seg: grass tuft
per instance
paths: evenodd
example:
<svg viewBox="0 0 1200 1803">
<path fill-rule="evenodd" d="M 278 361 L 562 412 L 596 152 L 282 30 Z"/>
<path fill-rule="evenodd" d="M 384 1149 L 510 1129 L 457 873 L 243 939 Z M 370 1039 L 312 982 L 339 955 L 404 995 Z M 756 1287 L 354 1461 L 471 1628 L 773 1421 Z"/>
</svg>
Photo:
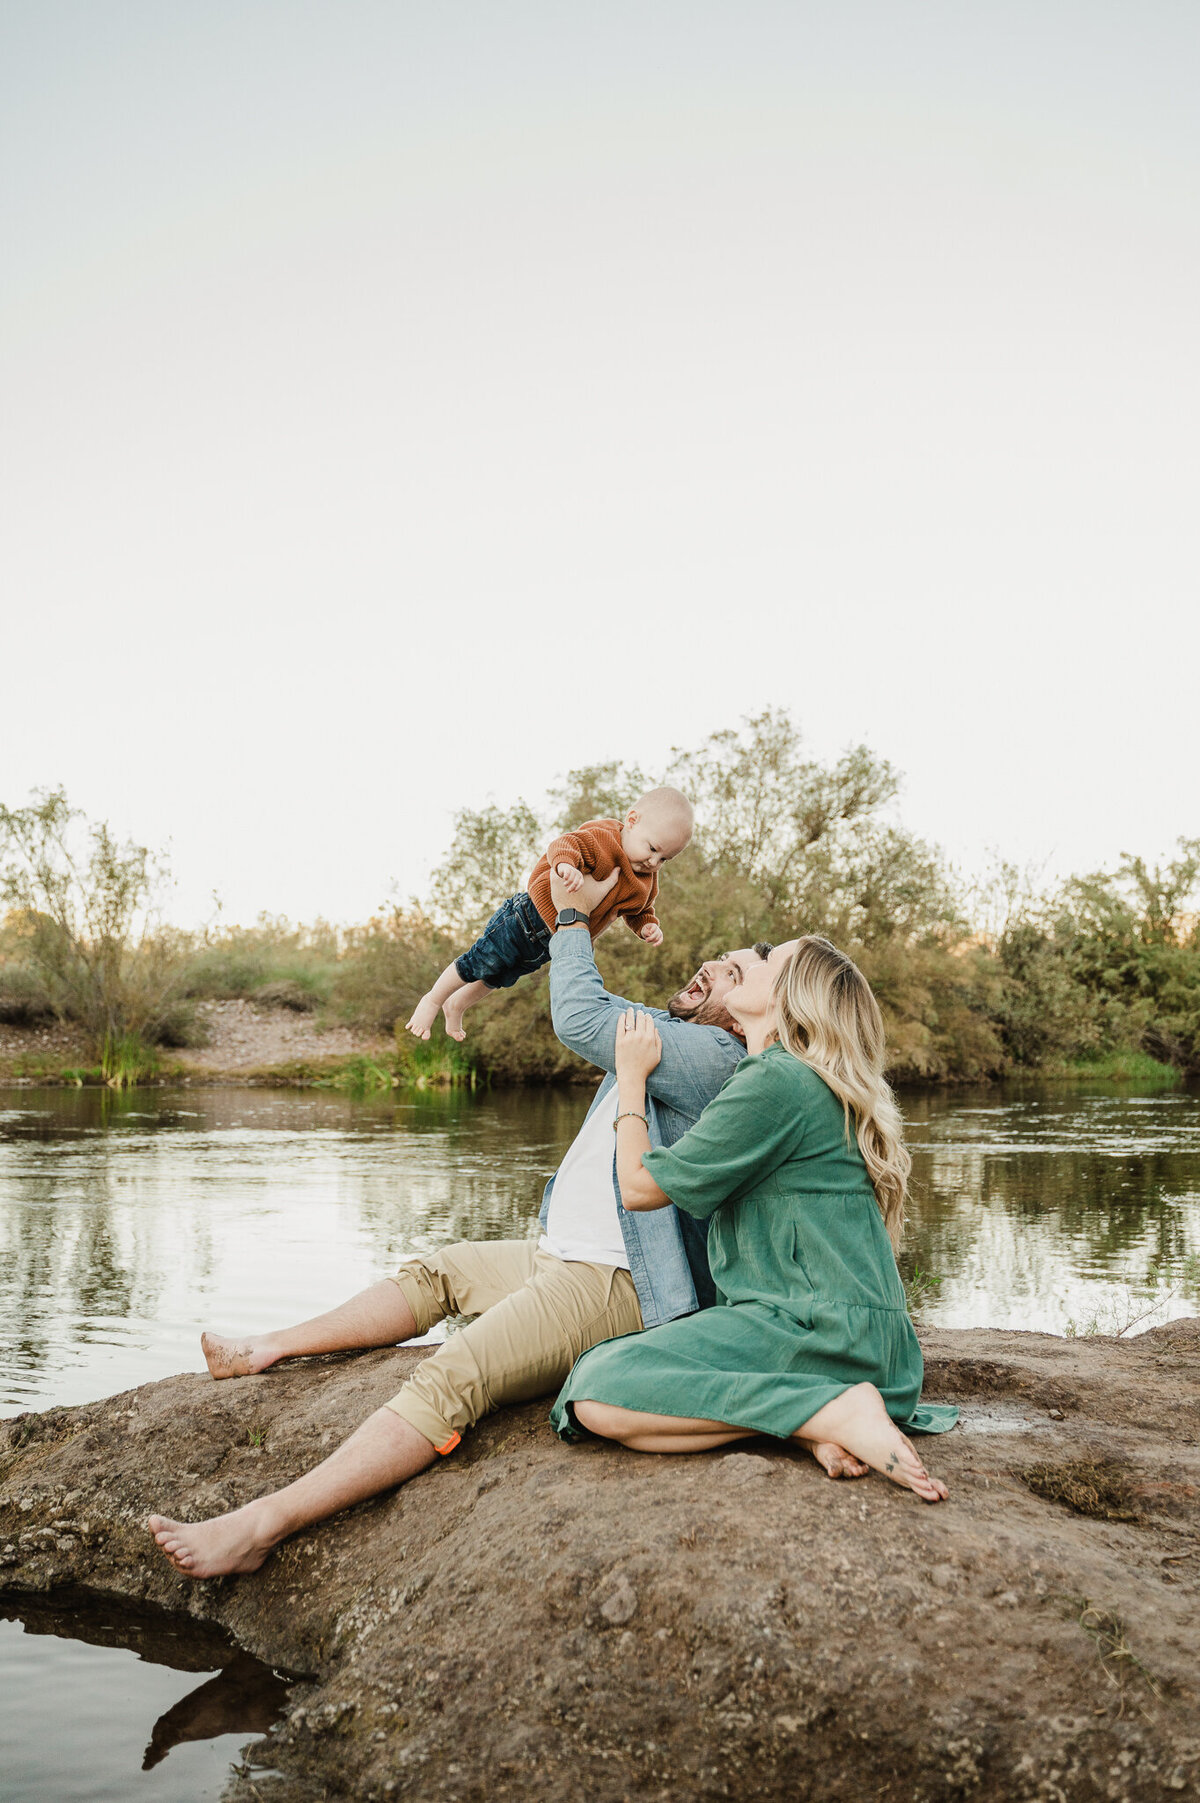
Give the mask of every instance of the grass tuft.
<svg viewBox="0 0 1200 1803">
<path fill-rule="evenodd" d="M 1161 1679 L 1148 1668 L 1130 1644 L 1127 1627 L 1122 1617 L 1115 1611 L 1102 1608 L 1083 1596 L 1065 1596 L 1061 1599 L 1067 1604 L 1078 1624 L 1091 1641 L 1106 1677 L 1119 1693 L 1118 1717 L 1124 1714 L 1129 1679 L 1138 1679 L 1158 1701 L 1170 1686 L 1169 1680 Z M 1140 1712 L 1145 1713 L 1144 1703 L 1139 1703 Z"/>
<path fill-rule="evenodd" d="M 1183 1083 L 1183 1073 L 1175 1066 L 1158 1060 L 1140 1049 L 1128 1048 L 1091 1059 L 1044 1066 L 1038 1073 L 1040 1078 L 1051 1078 L 1076 1082 L 1108 1082 L 1160 1090 L 1177 1088 Z"/>
<path fill-rule="evenodd" d="M 908 1312 L 914 1318 L 918 1316 L 924 1307 L 937 1298 L 943 1281 L 942 1277 L 921 1270 L 919 1266 L 914 1266 L 911 1277 L 902 1279 Z"/>
<path fill-rule="evenodd" d="M 1039 1497 L 1062 1505 L 1081 1515 L 1111 1521 L 1137 1521 L 1142 1519 L 1128 1471 L 1115 1460 L 1080 1459 L 1056 1464 L 1041 1464 L 1027 1467 L 1021 1475 L 1028 1488 Z"/>
<path fill-rule="evenodd" d="M 480 1079 L 470 1053 L 456 1041 L 443 1037 L 426 1041 L 416 1039 L 406 1032 L 402 1022 L 397 1021 L 394 1029 L 396 1044 L 396 1063 L 399 1082 L 418 1088 L 435 1087 L 476 1087 Z"/>
<path fill-rule="evenodd" d="M 123 1089 L 154 1081 L 160 1076 L 161 1063 L 157 1050 L 147 1045 L 139 1035 L 127 1032 L 118 1036 L 107 1035 L 102 1045 L 99 1069 L 103 1082 L 113 1089 Z"/>
</svg>

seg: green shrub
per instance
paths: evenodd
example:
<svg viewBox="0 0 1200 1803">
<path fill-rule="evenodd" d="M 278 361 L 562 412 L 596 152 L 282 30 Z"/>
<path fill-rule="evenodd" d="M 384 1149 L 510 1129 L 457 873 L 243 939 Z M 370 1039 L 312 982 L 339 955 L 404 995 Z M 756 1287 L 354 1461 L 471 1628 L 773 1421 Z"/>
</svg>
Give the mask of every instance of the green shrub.
<svg viewBox="0 0 1200 1803">
<path fill-rule="evenodd" d="M 278 1008 L 297 1013 L 311 1013 L 317 1008 L 318 1000 L 315 985 L 308 985 L 294 978 L 287 978 L 267 983 L 254 990 L 251 998 L 258 1006 Z"/>
<path fill-rule="evenodd" d="M 0 966 L 0 1024 L 27 1027 L 42 1025 L 56 1018 L 54 1008 L 45 984 L 37 973 L 18 966 Z"/>
<path fill-rule="evenodd" d="M 389 1034 L 397 1021 L 407 1021 L 416 1003 L 456 954 L 465 948 L 449 931 L 438 929 L 422 910 L 396 908 L 345 934 L 344 951 L 330 995 L 330 1011 L 339 1018 Z"/>
<path fill-rule="evenodd" d="M 253 928 L 232 927 L 208 934 L 189 956 L 183 986 L 192 999 L 261 999 L 267 1004 L 319 1009 L 327 1003 L 337 980 L 341 947 L 338 931 L 320 920 L 311 928 L 293 925 L 285 918 L 262 914 Z M 285 993 L 297 999 L 285 1002 L 282 998 Z"/>
<path fill-rule="evenodd" d="M 0 897 L 12 910 L 5 934 L 20 941 L 22 964 L 36 976 L 57 1016 L 80 1022 L 96 1052 L 133 1036 L 144 1042 L 154 1039 L 180 994 L 187 944 L 186 936 L 164 925 L 154 905 L 166 869 L 143 847 L 115 839 L 107 825 L 91 823 L 69 804 L 62 789 L 40 793 L 23 809 L 0 808 Z"/>
</svg>

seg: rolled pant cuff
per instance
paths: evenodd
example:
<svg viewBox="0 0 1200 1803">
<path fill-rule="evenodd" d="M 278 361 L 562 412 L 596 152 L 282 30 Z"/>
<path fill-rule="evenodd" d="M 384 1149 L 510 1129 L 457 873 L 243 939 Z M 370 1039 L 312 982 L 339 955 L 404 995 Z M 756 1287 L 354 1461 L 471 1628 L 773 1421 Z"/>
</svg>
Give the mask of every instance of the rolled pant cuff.
<svg viewBox="0 0 1200 1803">
<path fill-rule="evenodd" d="M 406 1387 L 384 1404 L 431 1443 L 436 1453 L 444 1456 L 454 1450 L 461 1440 L 461 1433 L 441 1419 L 420 1397 L 411 1395 Z"/>
<path fill-rule="evenodd" d="M 388 1279 L 399 1288 L 413 1316 L 417 1335 L 427 1334 L 433 1325 L 444 1318 L 446 1310 L 440 1306 L 434 1295 L 423 1265 L 415 1262 L 410 1265 L 401 1265 L 396 1272 L 388 1273 Z"/>
</svg>

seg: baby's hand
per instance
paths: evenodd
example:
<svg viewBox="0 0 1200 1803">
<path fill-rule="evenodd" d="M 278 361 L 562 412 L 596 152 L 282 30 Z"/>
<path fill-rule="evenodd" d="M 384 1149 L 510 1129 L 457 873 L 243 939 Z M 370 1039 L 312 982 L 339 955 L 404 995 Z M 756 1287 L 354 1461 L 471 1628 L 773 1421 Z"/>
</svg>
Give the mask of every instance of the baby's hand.
<svg viewBox="0 0 1200 1803">
<path fill-rule="evenodd" d="M 650 945 L 657 947 L 662 945 L 664 936 L 660 925 L 656 923 L 647 923 L 640 931 L 640 938 Z"/>
<path fill-rule="evenodd" d="M 556 873 L 565 885 L 569 892 L 576 893 L 583 887 L 583 874 L 581 870 L 564 862 L 560 862 L 556 867 Z"/>
</svg>

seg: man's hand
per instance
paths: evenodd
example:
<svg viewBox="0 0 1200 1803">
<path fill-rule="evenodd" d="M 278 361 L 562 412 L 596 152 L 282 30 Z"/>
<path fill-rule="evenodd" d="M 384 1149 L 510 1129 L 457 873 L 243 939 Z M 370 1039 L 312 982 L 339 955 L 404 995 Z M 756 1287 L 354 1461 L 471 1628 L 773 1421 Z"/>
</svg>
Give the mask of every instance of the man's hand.
<svg viewBox="0 0 1200 1803">
<path fill-rule="evenodd" d="M 581 890 L 584 879 L 583 872 L 574 866 L 561 862 L 555 868 L 554 873 L 565 886 L 569 893 L 574 894 Z"/>
<path fill-rule="evenodd" d="M 608 878 L 601 881 L 578 871 L 574 873 L 581 879 L 573 892 L 556 870 L 550 872 L 550 890 L 551 900 L 556 911 L 574 905 L 579 907 L 581 911 L 592 912 L 618 880 L 620 870 L 615 868 Z"/>
<path fill-rule="evenodd" d="M 657 947 L 662 945 L 664 936 L 660 925 L 652 922 L 645 925 L 640 931 L 640 938 L 651 946 Z"/>
</svg>

